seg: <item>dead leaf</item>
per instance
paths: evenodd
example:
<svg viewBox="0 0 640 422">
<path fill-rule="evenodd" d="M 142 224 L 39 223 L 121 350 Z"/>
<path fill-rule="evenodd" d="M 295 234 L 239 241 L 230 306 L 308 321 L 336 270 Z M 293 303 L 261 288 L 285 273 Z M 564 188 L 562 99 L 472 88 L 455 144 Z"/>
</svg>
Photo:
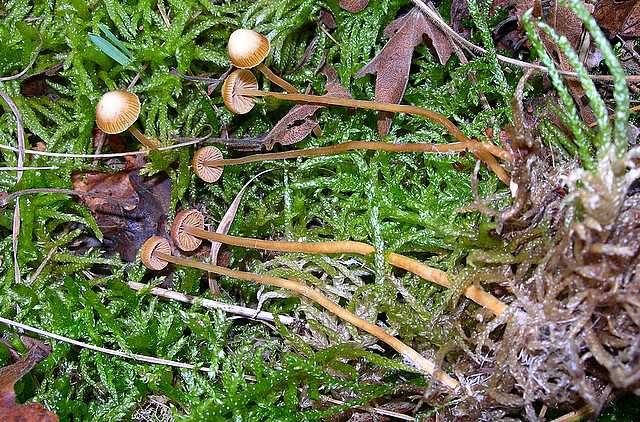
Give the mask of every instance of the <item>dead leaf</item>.
<svg viewBox="0 0 640 422">
<path fill-rule="evenodd" d="M 20 84 L 20 92 L 23 96 L 30 97 L 41 97 L 47 95 L 52 97 L 57 95 L 55 91 L 48 83 L 48 81 L 52 81 L 60 83 L 64 81 L 57 76 L 61 69 L 63 69 L 63 63 L 59 63 L 37 74 L 32 75 L 24 79 Z"/>
<path fill-rule="evenodd" d="M 453 0 L 451 6 L 451 25 L 454 31 L 462 36 L 467 39 L 469 39 L 470 33 L 470 29 L 464 26 L 464 21 L 470 17 L 470 13 L 467 6 L 467 0 Z"/>
<path fill-rule="evenodd" d="M 417 8 L 413 8 L 410 12 L 394 21 L 385 28 L 384 34 L 389 40 L 379 54 L 356 74 L 356 77 L 362 77 L 367 74 L 376 74 L 375 99 L 381 102 L 399 103 L 403 96 L 408 82 L 411 63 L 414 48 L 422 42 L 425 35 L 429 38 L 441 64 L 446 63 L 453 51 L 450 39 Z M 381 137 L 387 135 L 391 125 L 391 119 L 389 113 L 379 113 L 378 122 L 378 131 Z"/>
<path fill-rule="evenodd" d="M 611 37 L 618 35 L 627 38 L 640 37 L 640 2 L 636 0 L 601 0 L 596 3 L 593 15 L 600 27 L 608 32 Z"/>
<path fill-rule="evenodd" d="M 324 10 L 324 9 L 320 11 L 319 19 L 320 23 L 320 24 L 324 25 L 327 29 L 333 29 L 337 28 L 337 24 L 333 15 L 329 10 Z"/>
<path fill-rule="evenodd" d="M 339 5 L 342 9 L 346 10 L 352 13 L 356 13 L 361 11 L 368 6 L 369 0 L 340 0 Z"/>
<path fill-rule="evenodd" d="M 8 422 L 55 422 L 59 420 L 57 416 L 46 409 L 39 403 L 31 403 L 23 405 L 16 404 L 16 395 L 14 389 L 15 383 L 19 380 L 51 353 L 51 348 L 47 345 L 36 340 L 25 337 L 23 341 L 29 348 L 26 356 L 15 363 L 0 369 L 0 420 Z"/>
<path fill-rule="evenodd" d="M 266 136 L 263 141 L 264 145 L 267 150 L 271 150 L 276 143 L 282 145 L 290 145 L 299 142 L 307 137 L 313 130 L 317 126 L 317 122 L 313 118 L 315 112 L 324 107 L 322 106 L 309 104 L 295 105 L 272 129 Z M 351 98 L 350 93 L 339 83 L 336 72 L 332 68 L 325 66 L 323 72 L 327 78 L 327 82 L 325 86 L 327 92 L 326 96 L 347 98 Z"/>
<path fill-rule="evenodd" d="M 89 173 L 73 175 L 72 180 L 74 189 L 81 192 L 97 193 L 107 197 L 81 197 L 82 202 L 88 207 L 105 237 L 104 246 L 108 249 L 112 249 L 118 252 L 123 260 L 131 262 L 135 260 L 140 247 L 145 240 L 154 235 L 164 235 L 170 196 L 170 182 L 166 175 L 162 174 L 149 178 L 141 177 L 137 166 L 132 164 L 133 168 L 117 173 Z"/>
</svg>

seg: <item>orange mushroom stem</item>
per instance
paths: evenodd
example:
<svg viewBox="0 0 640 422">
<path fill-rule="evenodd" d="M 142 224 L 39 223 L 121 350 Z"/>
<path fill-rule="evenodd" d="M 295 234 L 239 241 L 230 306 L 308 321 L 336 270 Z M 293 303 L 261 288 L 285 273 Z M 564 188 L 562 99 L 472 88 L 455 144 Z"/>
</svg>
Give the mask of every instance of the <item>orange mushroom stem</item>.
<svg viewBox="0 0 640 422">
<path fill-rule="evenodd" d="M 270 97 L 287 101 L 354 108 L 358 108 L 396 113 L 403 113 L 421 116 L 442 126 L 457 140 L 466 144 L 473 144 L 486 145 L 468 137 L 454 124 L 444 116 L 434 111 L 414 106 L 338 97 L 310 95 L 297 93 L 289 94 L 259 90 L 255 76 L 249 71 L 245 69 L 240 69 L 233 72 L 226 78 L 222 89 L 223 99 L 226 106 L 230 111 L 240 114 L 248 113 L 254 106 L 256 97 Z M 503 183 L 509 184 L 510 179 L 507 173 L 490 153 L 484 150 L 478 150 L 474 154 L 488 165 Z"/>
<path fill-rule="evenodd" d="M 435 363 L 423 356 L 415 350 L 396 338 L 389 334 L 382 328 L 363 319 L 334 303 L 321 292 L 298 281 L 234 270 L 227 268 L 173 256 L 170 251 L 169 241 L 161 237 L 155 236 L 147 240 L 141 248 L 141 258 L 145 266 L 156 271 L 162 270 L 170 263 L 177 265 L 190 267 L 234 278 L 282 288 L 303 296 L 316 303 L 343 320 L 374 336 L 394 349 L 418 369 L 431 376 L 453 390 L 459 387 L 459 382 L 438 369 Z"/>
<path fill-rule="evenodd" d="M 419 107 L 409 105 L 388 103 L 339 97 L 322 96 L 293 93 L 294 94 L 272 92 L 249 88 L 239 88 L 237 92 L 239 95 L 257 97 L 270 97 L 282 100 L 304 103 L 339 106 L 390 112 L 395 113 L 403 113 L 421 116 L 442 126 L 457 140 L 466 144 L 473 143 L 484 145 L 477 141 L 469 138 L 448 119 L 439 113 Z M 475 154 L 490 167 L 502 182 L 508 185 L 510 180 L 506 172 L 497 162 L 494 157 L 485 151 L 479 150 Z"/>
<path fill-rule="evenodd" d="M 318 254 L 356 254 L 366 256 L 376 252 L 375 247 L 366 243 L 351 241 L 306 242 L 276 241 L 239 237 L 204 231 L 204 217 L 199 211 L 191 209 L 180 211 L 174 220 L 171 230 L 171 234 L 177 247 L 185 251 L 193 251 L 199 247 L 203 239 L 235 246 L 273 251 Z M 390 252 L 385 254 L 385 258 L 390 265 L 406 270 L 424 279 L 448 288 L 452 287 L 445 272 L 425 265 L 418 261 L 400 254 Z M 471 284 L 465 290 L 463 295 L 489 310 L 496 315 L 500 314 L 506 309 L 506 305 L 494 296 Z"/>
</svg>

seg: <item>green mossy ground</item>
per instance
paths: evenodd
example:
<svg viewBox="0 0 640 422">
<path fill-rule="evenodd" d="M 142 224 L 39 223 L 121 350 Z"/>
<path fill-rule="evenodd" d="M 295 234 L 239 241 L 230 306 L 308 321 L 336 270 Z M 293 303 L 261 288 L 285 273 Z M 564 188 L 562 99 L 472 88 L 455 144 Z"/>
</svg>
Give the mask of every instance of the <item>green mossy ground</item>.
<svg viewBox="0 0 640 422">
<path fill-rule="evenodd" d="M 14 281 L 11 232 L 13 205 L 0 211 L 0 316 L 100 346 L 213 367 L 214 374 L 138 364 L 53 342 L 53 354 L 16 386 L 19 400 L 43 402 L 64 420 L 150 420 L 168 409 L 176 416 L 198 420 L 313 420 L 340 412 L 341 407 L 312 408 L 305 402 L 339 390 L 350 406 L 397 393 L 400 384 L 426 385 L 426 380 L 401 363 L 394 353 L 352 346 L 373 344 L 369 337 L 291 297 L 266 300 L 263 310 L 314 319 L 304 337 L 294 329 L 266 325 L 128 290 L 126 281 L 161 282 L 161 278 L 149 278 L 140 262 L 125 263 L 115 256 L 105 258 L 100 247 L 78 256 L 68 246 L 82 236 L 101 236 L 89 212 L 72 197 L 54 194 L 22 197 L 18 260 L 22 273 L 21 284 Z M 170 26 L 161 18 L 156 1 L 8 1 L 0 5 L 0 75 L 15 75 L 37 56 L 31 75 L 63 62 L 63 69 L 50 84 L 57 98 L 22 96 L 19 81 L 0 83 L 19 107 L 31 147 L 41 138 L 50 152 L 91 153 L 95 103 L 105 91 L 126 87 L 138 71 L 142 76 L 133 91 L 142 97 L 141 127 L 167 146 L 176 138 L 217 134 L 225 124 L 239 137 L 266 133 L 291 105 L 266 100 L 247 116 L 233 116 L 223 108 L 218 90 L 208 99 L 205 85 L 184 81 L 169 73 L 172 67 L 185 74 L 222 75 L 229 67 L 224 45 L 232 29 L 242 26 L 255 28 L 274 40 L 269 65 L 297 86 L 323 93 L 325 78 L 316 71 L 323 60 L 323 51 L 355 98 L 373 98 L 374 79 L 353 77 L 383 46 L 382 30 L 409 2 L 380 0 L 355 16 L 339 8 L 336 1 L 299 0 L 214 2 L 185 0 L 164 1 Z M 470 182 L 475 162 L 473 155 L 395 155 L 384 153 L 351 153 L 330 157 L 227 167 L 221 182 L 208 185 L 195 178 L 189 166 L 193 146 L 169 153 L 151 155 L 144 174 L 167 173 L 171 180 L 171 215 L 180 206 L 198 205 L 217 223 L 243 184 L 261 170 L 272 168 L 246 192 L 230 234 L 263 238 L 356 240 L 407 254 L 464 279 L 468 255 L 475 250 L 501 248 L 487 234 L 489 218 L 455 211 L 473 201 Z M 229 267 L 299 279 L 339 292 L 341 304 L 373 320 L 377 314 L 392 331 L 419 350 L 436 350 L 457 335 L 446 315 L 456 308 L 457 295 L 385 267 L 382 259 L 344 259 L 285 254 L 277 257 L 239 248 L 225 248 L 232 252 Z M 510 120 L 510 101 L 521 71 L 502 72 L 488 54 L 462 66 L 454 57 L 445 66 L 423 45 L 416 52 L 404 102 L 433 109 L 451 118 L 469 137 L 485 137 L 485 128 L 499 129 Z M 34 156 L 28 166 L 59 165 L 59 171 L 27 171 L 16 185 L 14 172 L 0 171 L 0 192 L 42 187 L 71 188 L 71 173 L 110 169 L 107 163 Z M 296 148 L 330 145 L 349 140 L 376 139 L 376 114 L 323 108 L 317 115 L 324 135 L 299 143 Z M 396 116 L 389 139 L 398 142 L 449 142 L 443 129 L 418 117 Z M 130 50 L 132 62 L 122 67 L 89 41 L 89 33 L 100 34 L 99 24 L 105 24 Z M 258 300 L 258 286 L 222 278 L 223 301 L 255 307 Z M 171 281 L 173 290 L 209 297 L 201 272 L 178 269 Z M 481 197 L 496 195 L 506 205 L 510 191 L 484 168 L 479 183 Z M 4 102 L 0 121 L 0 143 L 16 146 L 16 122 Z M 317 26 L 321 9 L 330 10 L 336 19 L 335 44 Z M 483 44 L 483 34 L 500 20 L 475 13 L 476 44 Z M 317 36 L 318 49 L 303 67 L 297 65 L 309 42 Z M 19 335 L 5 327 L 2 334 L 20 351 Z M 53 247 L 56 251 L 36 279 L 31 277 Z M 2 151 L 3 166 L 16 165 L 16 154 Z M 11 362 L 7 347 L 0 345 L 0 365 Z M 493 104 L 489 111 L 481 107 L 481 93 Z M 468 72 L 476 71 L 477 84 L 470 81 Z M 375 373 L 376 383 L 366 380 Z"/>
</svg>

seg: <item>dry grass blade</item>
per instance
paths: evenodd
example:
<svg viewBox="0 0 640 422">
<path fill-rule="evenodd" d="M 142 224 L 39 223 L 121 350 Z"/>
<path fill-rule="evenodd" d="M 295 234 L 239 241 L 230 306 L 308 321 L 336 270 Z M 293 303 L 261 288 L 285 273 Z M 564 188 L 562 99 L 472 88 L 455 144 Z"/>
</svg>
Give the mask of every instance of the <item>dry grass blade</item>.
<svg viewBox="0 0 640 422">
<path fill-rule="evenodd" d="M 262 175 L 271 171 L 272 170 L 266 170 L 253 177 L 241 188 L 237 194 L 221 220 L 215 232 L 222 234 L 227 234 L 234 220 L 241 201 L 245 191 L 252 182 Z M 223 243 L 213 241 L 211 244 L 210 258 L 212 265 L 217 265 L 218 259 L 218 253 Z M 220 294 L 220 290 L 213 273 L 209 273 L 208 276 L 209 287 L 213 295 Z"/>
</svg>

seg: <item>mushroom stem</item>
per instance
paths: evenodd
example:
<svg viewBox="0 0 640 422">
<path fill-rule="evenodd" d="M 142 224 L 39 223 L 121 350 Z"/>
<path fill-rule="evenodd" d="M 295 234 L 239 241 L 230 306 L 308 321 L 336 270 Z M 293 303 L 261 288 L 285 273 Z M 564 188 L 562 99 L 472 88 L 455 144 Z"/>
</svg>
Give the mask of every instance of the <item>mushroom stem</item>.
<svg viewBox="0 0 640 422">
<path fill-rule="evenodd" d="M 305 297 L 316 303 L 340 318 L 374 336 L 394 349 L 419 369 L 438 380 L 451 389 L 459 388 L 459 383 L 444 372 L 438 370 L 434 362 L 426 358 L 404 343 L 389 334 L 381 328 L 359 317 L 331 301 L 318 290 L 293 280 L 286 279 L 240 271 L 178 257 L 158 251 L 154 252 L 158 258 L 177 265 L 195 268 L 242 280 L 250 281 L 265 285 L 269 285 L 286 289 Z"/>
<path fill-rule="evenodd" d="M 261 63 L 255 67 L 269 80 L 273 83 L 279 86 L 287 92 L 290 93 L 298 93 L 297 88 L 285 80 L 280 77 L 276 74 L 268 67 L 263 63 Z"/>
<path fill-rule="evenodd" d="M 146 147 L 149 149 L 157 149 L 159 145 L 158 143 L 145 136 L 141 131 L 137 129 L 134 124 L 134 126 L 132 126 L 128 129 L 131 134 L 141 143 Z"/>
<path fill-rule="evenodd" d="M 366 243 L 350 241 L 304 242 L 280 241 L 274 241 L 240 237 L 210 232 L 184 223 L 181 229 L 186 233 L 195 237 L 234 246 L 283 252 L 293 252 L 317 254 L 339 254 L 346 253 L 366 256 L 376 252 L 375 247 Z M 384 255 L 389 264 L 410 272 L 426 280 L 434 282 L 446 288 L 452 288 L 445 272 L 425 265 L 418 261 L 396 253 L 391 252 Z M 494 296 L 475 286 L 471 285 L 464 290 L 464 295 L 468 298 L 491 311 L 494 315 L 499 315 L 506 309 L 506 305 Z"/>
<path fill-rule="evenodd" d="M 291 94 L 299 93 L 296 87 L 277 75 L 267 66 L 263 63 L 259 63 L 255 68 L 259 70 L 265 77 L 273 83 L 279 86 L 287 92 Z M 318 125 L 316 125 L 313 130 L 315 136 L 320 137 L 322 133 Z"/>
<path fill-rule="evenodd" d="M 396 153 L 422 152 L 429 153 L 443 153 L 465 151 L 477 152 L 484 151 L 504 160 L 510 160 L 511 158 L 507 152 L 495 145 L 476 142 L 470 141 L 442 144 L 417 143 L 413 144 L 395 144 L 383 142 L 371 141 L 351 141 L 331 146 L 288 151 L 272 153 L 256 154 L 238 158 L 205 161 L 204 164 L 211 167 L 221 167 L 229 165 L 237 165 L 260 161 L 279 160 L 302 157 L 308 157 L 332 155 L 355 150 L 369 150 L 384 151 Z"/>
<path fill-rule="evenodd" d="M 325 105 L 330 105 L 373 110 L 390 112 L 395 113 L 403 113 L 420 116 L 437 123 L 444 127 L 451 135 L 461 142 L 479 142 L 470 139 L 448 119 L 439 113 L 419 107 L 409 105 L 388 103 L 364 100 L 359 100 L 348 98 L 324 96 L 302 94 L 296 93 L 282 93 L 244 88 L 239 87 L 236 92 L 238 95 L 252 97 L 270 97 L 287 101 Z M 506 172 L 497 162 L 494 157 L 483 151 L 477 153 L 478 158 L 485 162 L 504 183 L 508 185 L 510 179 Z"/>
</svg>

